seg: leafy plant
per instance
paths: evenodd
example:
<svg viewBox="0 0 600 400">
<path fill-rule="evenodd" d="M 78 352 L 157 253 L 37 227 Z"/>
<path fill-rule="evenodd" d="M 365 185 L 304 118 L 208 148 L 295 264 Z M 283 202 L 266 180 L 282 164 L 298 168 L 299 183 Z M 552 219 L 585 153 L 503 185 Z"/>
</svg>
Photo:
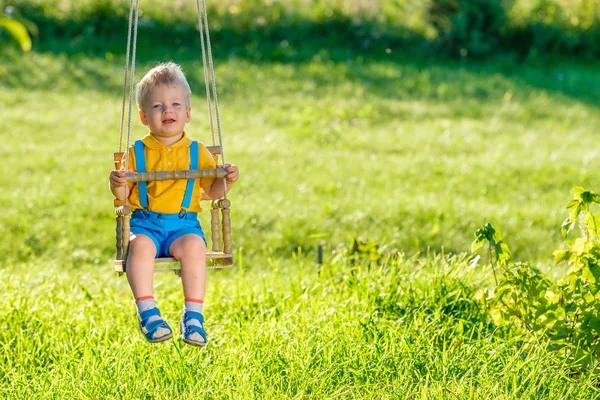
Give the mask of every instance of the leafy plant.
<svg viewBox="0 0 600 400">
<path fill-rule="evenodd" d="M 598 217 L 592 213 L 592 206 L 600 203 L 600 195 L 577 186 L 573 191 L 573 198 L 568 205 L 569 215 L 562 225 L 562 232 L 564 239 L 565 247 L 554 252 L 556 264 L 566 262 L 569 266 L 566 278 L 560 282 L 562 301 L 565 312 L 565 322 L 567 329 L 564 339 L 574 346 L 575 356 L 585 362 L 589 362 L 598 358 L 600 331 L 600 305 L 598 301 L 600 297 L 600 242 L 598 238 Z M 578 223 L 580 236 L 572 240 L 568 238 L 569 234 Z"/>
<path fill-rule="evenodd" d="M 511 253 L 509 248 L 503 241 L 501 232 L 492 227 L 491 223 L 488 223 L 474 233 L 476 238 L 471 245 L 471 253 L 476 251 L 487 243 L 488 245 L 488 251 L 489 261 L 491 264 L 496 284 L 498 286 L 498 281 L 496 273 L 496 264 L 498 264 L 505 269 L 510 258 Z"/>
<path fill-rule="evenodd" d="M 569 214 L 561 228 L 564 239 L 564 247 L 554 251 L 556 264 L 567 263 L 569 268 L 566 277 L 554 283 L 540 270 L 526 263 L 510 263 L 510 253 L 499 232 L 488 223 L 476 232 L 471 251 L 476 251 L 487 243 L 489 251 L 491 265 L 496 275 L 495 266 L 500 266 L 501 276 L 496 281 L 496 288 L 485 301 L 494 323 L 499 326 L 504 325 L 511 326 L 518 332 L 533 340 L 532 343 L 547 343 L 568 359 L 573 366 L 583 368 L 597 363 L 599 355 L 600 323 L 600 242 L 598 238 L 598 218 L 592 213 L 591 206 L 600 203 L 600 195 L 579 187 L 573 190 L 573 198 L 568 205 Z M 580 236 L 569 240 L 569 235 L 577 224 L 580 228 Z"/>
<path fill-rule="evenodd" d="M 542 328 L 539 320 L 545 320 L 549 317 L 540 315 L 540 310 L 551 311 L 545 295 L 551 285 L 550 281 L 536 268 L 526 263 L 510 263 L 511 252 L 507 244 L 503 241 L 501 232 L 488 223 L 476 231 L 474 240 L 471 247 L 472 253 L 487 244 L 489 259 L 494 275 L 496 288 L 492 296 L 486 299 L 492 317 L 497 326 L 512 323 L 523 330 L 534 335 Z M 499 280 L 496 271 L 499 267 L 501 274 Z"/>
</svg>

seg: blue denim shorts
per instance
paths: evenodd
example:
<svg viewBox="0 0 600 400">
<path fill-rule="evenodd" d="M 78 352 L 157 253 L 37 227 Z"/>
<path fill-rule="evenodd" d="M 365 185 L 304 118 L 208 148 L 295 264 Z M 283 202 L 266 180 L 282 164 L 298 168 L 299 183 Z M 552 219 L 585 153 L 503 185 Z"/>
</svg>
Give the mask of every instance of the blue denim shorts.
<svg viewBox="0 0 600 400">
<path fill-rule="evenodd" d="M 130 229 L 131 235 L 143 234 L 149 237 L 154 242 L 157 252 L 156 257 L 170 257 L 169 248 L 176 239 L 187 234 L 195 234 L 201 237 L 206 245 L 206 240 L 196 213 L 192 212 L 188 212 L 184 214 L 166 214 L 142 210 L 137 209 L 133 213 L 130 222 Z"/>
</svg>

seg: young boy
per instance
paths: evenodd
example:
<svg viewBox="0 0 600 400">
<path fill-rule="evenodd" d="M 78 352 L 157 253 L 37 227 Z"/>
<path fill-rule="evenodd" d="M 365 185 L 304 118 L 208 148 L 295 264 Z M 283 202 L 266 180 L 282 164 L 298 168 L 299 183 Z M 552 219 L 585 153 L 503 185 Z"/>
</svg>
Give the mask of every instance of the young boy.
<svg viewBox="0 0 600 400">
<path fill-rule="evenodd" d="M 127 278 L 136 301 L 140 330 L 149 342 L 159 342 L 172 338 L 173 332 L 158 310 L 153 297 L 154 258 L 164 256 L 172 256 L 180 262 L 184 298 L 184 311 L 180 324 L 182 339 L 188 344 L 203 346 L 207 341 L 202 312 L 206 279 L 206 241 L 196 214 L 200 211 L 201 186 L 213 200 L 222 197 L 225 189 L 222 180 L 198 179 L 160 181 L 135 184 L 129 184 L 128 199 L 133 211 L 131 222 L 131 237 L 127 262 Z M 190 99 L 191 91 L 181 68 L 170 62 L 158 65 L 147 73 L 138 84 L 136 96 L 141 122 L 149 128 L 149 134 L 129 149 L 129 170 L 141 172 L 216 168 L 213 157 L 203 145 L 191 141 L 183 130 L 191 117 Z M 125 199 L 125 171 L 113 170 L 110 174 L 110 188 L 116 198 Z M 231 164 L 225 164 L 227 192 L 239 176 L 238 168 Z"/>
</svg>

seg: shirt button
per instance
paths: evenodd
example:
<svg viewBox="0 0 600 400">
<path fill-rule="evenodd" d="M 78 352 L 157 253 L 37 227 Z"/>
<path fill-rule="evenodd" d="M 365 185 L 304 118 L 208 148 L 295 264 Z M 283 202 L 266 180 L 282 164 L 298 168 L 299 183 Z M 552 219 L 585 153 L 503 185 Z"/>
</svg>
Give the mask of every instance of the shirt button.
<svg viewBox="0 0 600 400">
<path fill-rule="evenodd" d="M 172 164 L 172 162 L 168 162 L 168 165 L 171 166 Z"/>
<path fill-rule="evenodd" d="M 169 152 L 173 151 L 172 150 L 169 146 L 168 151 Z"/>
</svg>

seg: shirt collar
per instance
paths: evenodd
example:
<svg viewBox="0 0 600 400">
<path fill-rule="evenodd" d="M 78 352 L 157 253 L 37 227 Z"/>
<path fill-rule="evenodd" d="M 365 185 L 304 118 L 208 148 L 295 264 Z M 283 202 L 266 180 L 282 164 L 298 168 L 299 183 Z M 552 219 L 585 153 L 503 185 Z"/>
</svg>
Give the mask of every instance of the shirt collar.
<svg viewBox="0 0 600 400">
<path fill-rule="evenodd" d="M 182 138 L 178 141 L 168 146 L 162 143 L 158 140 L 150 133 L 147 134 L 142 140 L 142 141 L 146 147 L 154 149 L 159 149 L 167 147 L 179 148 L 180 147 L 189 147 L 192 141 L 187 136 L 184 131 Z"/>
</svg>

